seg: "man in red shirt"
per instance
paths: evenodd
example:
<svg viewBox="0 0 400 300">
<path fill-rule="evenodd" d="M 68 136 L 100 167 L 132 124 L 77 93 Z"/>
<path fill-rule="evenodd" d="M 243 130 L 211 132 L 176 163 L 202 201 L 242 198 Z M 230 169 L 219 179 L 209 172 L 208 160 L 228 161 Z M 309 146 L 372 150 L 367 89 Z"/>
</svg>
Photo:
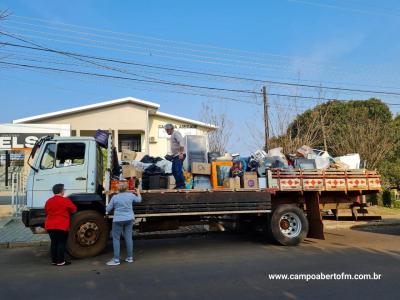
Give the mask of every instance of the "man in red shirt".
<svg viewBox="0 0 400 300">
<path fill-rule="evenodd" d="M 69 265 L 71 263 L 64 260 L 64 256 L 70 223 L 70 214 L 76 213 L 77 209 L 70 199 L 64 196 L 64 184 L 55 184 L 52 189 L 54 196 L 47 200 L 45 207 L 46 215 L 45 228 L 49 234 L 51 241 L 51 252 L 52 264 L 59 266 Z"/>
</svg>

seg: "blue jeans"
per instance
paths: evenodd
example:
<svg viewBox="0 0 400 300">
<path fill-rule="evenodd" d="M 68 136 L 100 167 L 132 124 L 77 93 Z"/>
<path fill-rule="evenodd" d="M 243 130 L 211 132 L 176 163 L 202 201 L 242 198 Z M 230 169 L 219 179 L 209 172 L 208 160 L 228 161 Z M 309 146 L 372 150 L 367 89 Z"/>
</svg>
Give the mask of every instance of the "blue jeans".
<svg viewBox="0 0 400 300">
<path fill-rule="evenodd" d="M 175 156 L 172 161 L 172 173 L 175 179 L 176 183 L 176 188 L 185 188 L 185 183 L 183 173 L 183 162 L 186 156 L 185 154 L 183 160 L 179 159 L 179 156 Z"/>
<path fill-rule="evenodd" d="M 120 239 L 122 232 L 124 236 L 127 253 L 127 257 L 133 257 L 133 220 L 128 220 L 130 221 L 125 221 L 113 222 L 112 229 L 113 245 L 114 255 L 114 259 L 115 261 L 119 261 L 120 257 Z"/>
</svg>

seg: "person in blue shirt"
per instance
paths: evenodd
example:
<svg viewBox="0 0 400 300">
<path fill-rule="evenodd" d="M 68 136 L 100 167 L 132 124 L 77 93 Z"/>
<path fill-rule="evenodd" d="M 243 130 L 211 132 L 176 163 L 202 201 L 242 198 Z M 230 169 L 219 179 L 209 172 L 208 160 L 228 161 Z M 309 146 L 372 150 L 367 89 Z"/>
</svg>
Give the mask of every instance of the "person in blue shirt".
<svg viewBox="0 0 400 300">
<path fill-rule="evenodd" d="M 114 257 L 109 262 L 105 263 L 110 266 L 115 266 L 120 264 L 120 239 L 122 232 L 124 235 L 127 253 L 126 262 L 131 263 L 133 262 L 133 224 L 134 220 L 133 203 L 141 203 L 142 198 L 138 189 L 136 191 L 136 195 L 130 192 L 127 192 L 128 186 L 125 182 L 119 185 L 119 193 L 113 196 L 106 208 L 107 213 L 114 211 L 112 230 L 113 243 Z"/>
</svg>

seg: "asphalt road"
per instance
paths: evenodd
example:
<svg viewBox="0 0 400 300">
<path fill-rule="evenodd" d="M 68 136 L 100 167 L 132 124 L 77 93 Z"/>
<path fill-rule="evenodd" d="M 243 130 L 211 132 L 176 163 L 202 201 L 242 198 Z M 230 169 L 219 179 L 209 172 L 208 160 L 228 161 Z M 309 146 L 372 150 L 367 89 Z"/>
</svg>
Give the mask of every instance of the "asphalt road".
<svg viewBox="0 0 400 300">
<path fill-rule="evenodd" d="M 47 247 L 41 247 L 10 249 L 0 249 L 0 299 L 186 299 L 372 299 L 399 299 L 400 251 L 400 226 L 386 226 L 367 229 L 354 230 L 344 229 L 326 231 L 326 241 L 307 239 L 302 245 L 295 247 L 284 247 L 263 242 L 259 237 L 221 233 L 162 239 L 141 240 L 135 241 L 136 261 L 132 264 L 125 264 L 115 267 L 109 267 L 104 264 L 112 255 L 111 244 L 104 255 L 93 258 L 73 261 L 72 265 L 65 267 L 56 267 L 49 265 L 48 251 Z M 267 274 L 280 273 L 290 274 L 305 273 L 377 273 L 382 274 L 382 279 L 370 281 L 342 280 L 270 280 Z"/>
</svg>

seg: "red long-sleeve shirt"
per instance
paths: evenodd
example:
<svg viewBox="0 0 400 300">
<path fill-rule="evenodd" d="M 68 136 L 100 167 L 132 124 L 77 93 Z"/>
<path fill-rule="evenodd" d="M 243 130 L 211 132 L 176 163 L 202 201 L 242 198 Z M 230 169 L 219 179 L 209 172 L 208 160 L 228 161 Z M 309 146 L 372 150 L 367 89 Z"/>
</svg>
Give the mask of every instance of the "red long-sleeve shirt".
<svg viewBox="0 0 400 300">
<path fill-rule="evenodd" d="M 45 229 L 48 230 L 56 229 L 59 230 L 69 231 L 70 223 L 70 214 L 76 213 L 77 208 L 69 198 L 60 196 L 61 195 L 56 195 L 49 199 L 48 199 L 45 205 L 46 216 L 45 225 Z"/>
</svg>

